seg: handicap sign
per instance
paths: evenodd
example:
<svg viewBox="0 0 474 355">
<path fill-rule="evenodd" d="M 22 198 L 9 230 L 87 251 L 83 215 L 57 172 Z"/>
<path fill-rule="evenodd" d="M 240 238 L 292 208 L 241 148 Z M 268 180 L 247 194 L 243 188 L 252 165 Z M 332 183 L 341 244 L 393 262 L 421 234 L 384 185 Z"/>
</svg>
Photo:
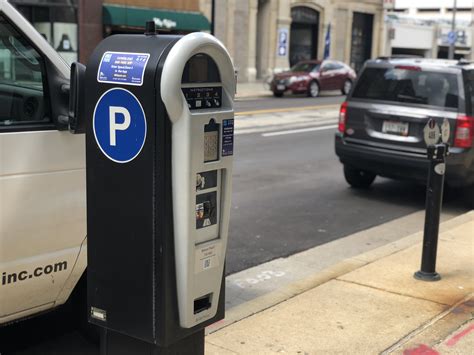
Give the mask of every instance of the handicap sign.
<svg viewBox="0 0 474 355">
<path fill-rule="evenodd" d="M 105 156 L 111 160 L 118 163 L 125 163 L 129 162 L 138 156 L 144 145 L 145 141 L 147 128 L 145 114 L 139 100 L 128 90 L 121 88 L 112 88 L 104 93 L 97 102 L 93 116 L 93 129 L 95 138 L 98 145 Z"/>
<path fill-rule="evenodd" d="M 449 122 L 447 118 L 445 118 L 441 126 L 441 138 L 443 143 L 448 143 L 450 135 L 450 127 Z"/>
<path fill-rule="evenodd" d="M 428 146 L 437 144 L 440 138 L 441 133 L 438 125 L 434 119 L 430 119 L 426 125 L 423 130 L 425 144 Z"/>
</svg>

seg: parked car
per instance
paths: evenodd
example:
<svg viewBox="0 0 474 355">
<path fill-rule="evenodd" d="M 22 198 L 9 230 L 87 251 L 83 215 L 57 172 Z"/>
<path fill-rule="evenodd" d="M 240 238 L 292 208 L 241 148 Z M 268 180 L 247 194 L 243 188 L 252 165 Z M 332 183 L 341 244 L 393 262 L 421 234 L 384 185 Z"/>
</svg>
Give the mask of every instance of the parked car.
<svg viewBox="0 0 474 355">
<path fill-rule="evenodd" d="M 371 185 L 377 175 L 393 178 L 426 181 L 428 170 L 427 152 L 422 130 L 432 117 L 439 125 L 448 117 L 450 128 L 450 154 L 447 159 L 447 164 L 445 180 L 448 186 L 467 188 L 471 203 L 474 203 L 474 116 L 474 64 L 462 61 L 404 58 L 397 59 L 386 58 L 367 61 L 346 101 L 341 105 L 338 131 L 335 137 L 335 151 L 344 166 L 344 176 L 350 185 L 357 188 L 365 188 Z"/>
<path fill-rule="evenodd" d="M 321 91 L 328 90 L 340 90 L 345 96 L 349 93 L 356 78 L 356 72 L 347 65 L 341 62 L 332 60 L 312 60 L 299 62 L 288 71 L 280 73 L 275 75 L 271 83 L 271 89 L 273 92 L 274 96 L 281 97 L 286 92 L 291 92 L 295 94 L 305 93 L 311 97 L 317 97 Z"/>
</svg>

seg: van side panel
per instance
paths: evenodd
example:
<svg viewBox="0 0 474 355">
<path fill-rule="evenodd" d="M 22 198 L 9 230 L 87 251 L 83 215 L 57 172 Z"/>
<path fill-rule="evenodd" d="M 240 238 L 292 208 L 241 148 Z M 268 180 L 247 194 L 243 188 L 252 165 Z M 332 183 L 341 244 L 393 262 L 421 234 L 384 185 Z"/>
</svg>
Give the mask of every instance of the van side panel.
<svg viewBox="0 0 474 355">
<path fill-rule="evenodd" d="M 48 131 L 35 131 L 33 132 L 0 133 L 0 323 L 12 318 L 12 314 L 29 310 L 33 313 L 40 307 L 48 304 L 52 307 L 73 269 L 86 234 L 84 135 L 72 135 L 68 132 Z M 81 267 L 86 268 L 82 262 Z"/>
</svg>

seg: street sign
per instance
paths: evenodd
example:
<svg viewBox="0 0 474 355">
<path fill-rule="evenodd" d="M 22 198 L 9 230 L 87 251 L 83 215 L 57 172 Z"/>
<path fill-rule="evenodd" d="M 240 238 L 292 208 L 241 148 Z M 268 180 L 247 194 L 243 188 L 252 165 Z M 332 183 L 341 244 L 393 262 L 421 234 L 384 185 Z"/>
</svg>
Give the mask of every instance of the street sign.
<svg viewBox="0 0 474 355">
<path fill-rule="evenodd" d="M 456 31 L 450 31 L 448 34 L 447 39 L 448 37 L 448 43 L 452 45 L 453 44 L 455 44 L 457 39 L 457 35 Z"/>
<path fill-rule="evenodd" d="M 426 145 L 428 146 L 437 144 L 439 141 L 441 133 L 439 127 L 434 119 L 430 119 L 427 124 L 424 128 L 423 130 L 424 134 L 424 140 Z"/>
<path fill-rule="evenodd" d="M 445 118 L 441 126 L 441 139 L 443 143 L 448 143 L 448 142 L 450 135 L 450 127 L 449 122 L 447 118 Z"/>
<path fill-rule="evenodd" d="M 94 135 L 97 143 L 104 155 L 111 160 L 118 163 L 127 163 L 134 159 L 140 152 L 145 142 L 147 126 L 143 109 L 137 98 L 128 90 L 121 88 L 114 88 L 105 92 L 99 99 L 96 105 L 93 116 L 93 125 Z"/>
<path fill-rule="evenodd" d="M 286 56 L 287 54 L 287 50 L 288 42 L 289 32 L 287 28 L 279 28 L 278 31 L 278 56 Z"/>
</svg>

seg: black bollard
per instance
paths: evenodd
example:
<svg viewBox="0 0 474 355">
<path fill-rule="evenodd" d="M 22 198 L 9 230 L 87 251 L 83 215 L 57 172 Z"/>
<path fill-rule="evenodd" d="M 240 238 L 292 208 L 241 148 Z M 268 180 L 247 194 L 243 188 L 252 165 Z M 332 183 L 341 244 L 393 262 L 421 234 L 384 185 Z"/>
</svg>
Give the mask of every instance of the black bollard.
<svg viewBox="0 0 474 355">
<path fill-rule="evenodd" d="M 428 158 L 430 161 L 426 197 L 426 207 L 423 242 L 421 269 L 413 274 L 416 279 L 424 281 L 437 281 L 442 278 L 436 271 L 436 260 L 440 217 L 442 202 L 445 171 L 445 159 L 448 152 L 448 145 L 444 144 L 428 145 Z"/>
</svg>

